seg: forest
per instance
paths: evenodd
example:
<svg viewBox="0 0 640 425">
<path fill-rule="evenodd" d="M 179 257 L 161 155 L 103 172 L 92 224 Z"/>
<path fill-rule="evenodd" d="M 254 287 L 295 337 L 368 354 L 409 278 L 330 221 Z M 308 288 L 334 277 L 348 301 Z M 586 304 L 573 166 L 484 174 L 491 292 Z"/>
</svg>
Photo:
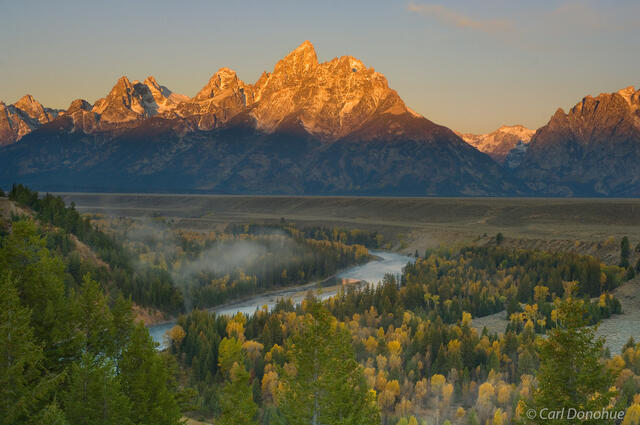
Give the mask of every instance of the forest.
<svg viewBox="0 0 640 425">
<path fill-rule="evenodd" d="M 177 424 L 187 418 L 222 424 L 500 425 L 514 423 L 555 423 L 528 418 L 525 412 L 543 407 L 581 406 L 625 412 L 624 425 L 640 424 L 640 345 L 631 338 L 620 352 L 611 353 L 594 333 L 599 320 L 624 312 L 612 291 L 634 276 L 629 260 L 630 240 L 622 239 L 620 265 L 607 265 L 592 256 L 502 247 L 498 244 L 428 250 L 406 266 L 399 278 L 388 274 L 380 284 L 346 287 L 335 297 L 322 301 L 311 291 L 300 305 L 282 298 L 273 309 L 261 308 L 248 315 L 229 316 L 212 314 L 203 308 L 243 294 L 325 277 L 345 266 L 368 260 L 368 248 L 384 248 L 388 242 L 377 232 L 321 227 L 300 228 L 292 223 L 234 225 L 213 233 L 177 230 L 161 219 L 145 223 L 124 218 L 81 215 L 74 207 L 51 195 L 40 196 L 24 186 L 13 186 L 9 199 L 28 209 L 0 223 L 0 410 L 3 424 Z M 167 335 L 167 348 L 160 351 L 131 309 L 136 304 L 153 306 L 180 316 Z M 501 312 L 509 319 L 503 333 L 474 328 L 474 319 Z M 233 262 L 241 253 L 245 261 Z"/>
<path fill-rule="evenodd" d="M 630 277 L 623 267 L 605 265 L 588 256 L 505 249 L 496 246 L 485 248 L 467 247 L 457 250 L 429 251 L 414 264 L 408 264 L 399 280 L 389 274 L 380 285 L 348 290 L 322 303 L 310 292 L 302 305 L 295 306 L 283 299 L 272 311 L 261 309 L 249 316 L 218 316 L 197 310 L 182 316 L 169 334 L 170 351 L 189 373 L 191 382 L 198 392 L 197 410 L 193 413 L 202 417 L 228 417 L 225 406 L 230 395 L 225 389 L 235 381 L 226 374 L 220 358 L 231 338 L 238 352 L 239 366 L 248 375 L 242 380 L 246 399 L 251 399 L 254 423 L 310 423 L 292 421 L 286 409 L 291 376 L 296 374 L 297 354 L 301 344 L 313 346 L 314 342 L 300 340 L 306 321 L 317 315 L 318 308 L 331 318 L 334 329 L 348 332 L 351 347 L 348 354 L 326 353 L 327 358 L 340 357 L 356 361 L 369 389 L 374 392 L 381 424 L 503 424 L 519 422 L 525 405 L 534 402 L 540 382 L 538 375 L 545 361 L 540 334 L 562 331 L 563 315 L 579 313 L 574 328 L 594 332 L 587 326 L 620 311 L 620 304 L 609 292 Z M 591 333 L 592 354 L 596 366 L 607 372 L 602 379 L 608 386 L 617 388 L 605 404 L 639 413 L 640 369 L 640 346 L 629 340 L 621 353 L 609 353 Z M 510 322 L 504 334 L 479 333 L 472 325 L 474 315 L 481 316 L 503 310 L 508 313 Z M 329 381 L 326 385 L 340 387 L 340 381 Z M 595 385 L 590 393 L 597 393 Z"/>
<path fill-rule="evenodd" d="M 172 357 L 157 350 L 144 325 L 134 321 L 130 300 L 117 291 L 108 292 L 88 273 L 80 277 L 71 272 L 60 255 L 48 247 L 47 230 L 32 220 L 18 220 L 10 224 L 10 232 L 4 232 L 0 244 L 0 399 L 3 424 L 178 424 L 186 399 L 177 384 L 177 365 Z"/>
</svg>

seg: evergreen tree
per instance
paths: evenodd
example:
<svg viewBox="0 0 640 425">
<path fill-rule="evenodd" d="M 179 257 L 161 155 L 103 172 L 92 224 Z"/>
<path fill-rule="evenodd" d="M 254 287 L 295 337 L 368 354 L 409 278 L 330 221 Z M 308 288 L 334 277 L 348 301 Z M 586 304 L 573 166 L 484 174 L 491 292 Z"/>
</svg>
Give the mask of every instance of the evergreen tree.
<svg viewBox="0 0 640 425">
<path fill-rule="evenodd" d="M 43 350 L 46 368 L 57 373 L 62 371 L 69 363 L 77 358 L 81 341 L 75 327 L 74 304 L 66 297 L 64 281 L 65 277 L 64 264 L 60 258 L 52 254 L 46 247 L 46 239 L 38 235 L 35 223 L 31 221 L 18 221 L 13 223 L 11 233 L 4 241 L 0 254 L 0 269 L 12 273 L 22 304 L 31 310 L 31 324 L 35 338 L 44 343 Z"/>
<path fill-rule="evenodd" d="M 95 425 L 126 425 L 132 423 L 129 418 L 130 407 L 128 400 L 121 390 L 120 382 L 115 373 L 114 363 L 86 352 L 79 361 L 72 366 L 68 388 L 64 398 L 66 417 L 72 424 Z"/>
<path fill-rule="evenodd" d="M 249 374 L 241 363 L 235 361 L 228 374 L 228 379 L 222 387 L 220 403 L 221 414 L 216 421 L 216 424 L 225 425 L 248 425 L 257 424 L 256 417 L 258 407 L 253 399 L 252 388 L 249 382 Z"/>
<path fill-rule="evenodd" d="M 113 320 L 111 312 L 107 304 L 106 298 L 98 284 L 86 274 L 79 292 L 78 301 L 79 314 L 78 316 L 80 330 L 83 336 L 84 344 L 84 351 L 95 354 L 104 353 L 111 355 L 116 351 L 113 342 Z"/>
<path fill-rule="evenodd" d="M 123 298 L 121 294 L 119 294 L 114 301 L 111 310 L 112 323 L 110 327 L 112 332 L 112 346 L 114 350 L 113 356 L 116 361 L 116 366 L 117 368 L 124 348 L 128 343 L 134 328 L 134 314 L 132 310 L 132 302 Z"/>
<path fill-rule="evenodd" d="M 44 400 L 52 389 L 53 380 L 49 380 L 43 377 L 45 372 L 43 367 L 44 359 L 41 346 L 36 342 L 30 323 L 30 311 L 21 305 L 17 290 L 9 276 L 1 273 L 0 278 L 0 410 L 1 414 L 0 423 L 5 424 L 28 423 L 28 419 L 32 419 L 41 407 Z"/>
<path fill-rule="evenodd" d="M 621 243 L 620 256 L 620 261 L 619 266 L 623 268 L 628 268 L 629 266 L 630 245 L 629 240 L 627 236 L 623 236 Z"/>
<path fill-rule="evenodd" d="M 64 413 L 57 403 L 53 402 L 46 407 L 39 416 L 37 420 L 38 425 L 69 425 L 69 424 Z"/>
<path fill-rule="evenodd" d="M 291 340 L 290 361 L 296 372 L 291 374 L 285 370 L 283 374 L 284 391 L 281 409 L 289 425 L 359 425 L 380 424 L 380 416 L 375 400 L 375 395 L 367 389 L 361 367 L 356 361 L 349 332 L 343 327 L 337 325 L 336 321 L 318 301 L 306 299 L 308 311 L 303 329 Z"/>
<path fill-rule="evenodd" d="M 131 418 L 134 423 L 141 425 L 173 425 L 178 424 L 181 416 L 178 406 L 170 387 L 172 381 L 163 360 L 144 325 L 140 322 L 132 331 L 129 343 L 122 353 L 122 357 L 119 365 L 122 388 L 131 403 Z"/>
<path fill-rule="evenodd" d="M 586 310 L 583 301 L 572 298 L 570 293 L 566 299 L 555 301 L 557 326 L 548 332 L 548 338 L 540 341 L 540 366 L 537 376 L 539 384 L 532 400 L 525 403 L 526 407 L 539 413 L 543 407 L 552 411 L 573 408 L 583 411 L 600 411 L 608 406 L 613 393 L 610 389 L 615 378 L 600 360 L 600 355 L 604 342 L 602 338 L 595 338 L 595 329 L 587 326 L 585 318 Z M 576 421 L 565 418 L 555 420 L 541 419 L 538 414 L 534 420 L 527 419 L 528 423 L 543 424 L 572 424 Z M 585 420 L 580 423 L 591 424 L 601 424 L 610 423 L 610 420 Z"/>
</svg>

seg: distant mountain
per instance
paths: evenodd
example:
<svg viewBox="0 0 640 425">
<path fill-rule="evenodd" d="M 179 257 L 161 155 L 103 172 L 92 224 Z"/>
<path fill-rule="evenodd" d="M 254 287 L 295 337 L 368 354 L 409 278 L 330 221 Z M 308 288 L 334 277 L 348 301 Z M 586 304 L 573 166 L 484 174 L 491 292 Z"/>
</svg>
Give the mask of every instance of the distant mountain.
<svg viewBox="0 0 640 425">
<path fill-rule="evenodd" d="M 0 149 L 0 183 L 24 182 L 42 190 L 155 191 L 274 194 L 503 195 L 521 193 L 519 184 L 513 182 L 498 164 L 460 139 L 452 130 L 434 123 L 410 110 L 382 75 L 355 58 L 346 55 L 320 64 L 311 43 L 305 42 L 276 64 L 272 73 L 264 72 L 255 84 L 243 83 L 232 69 L 221 68 L 193 98 L 175 94 L 151 77 L 142 82 L 120 78 L 108 95 L 92 105 L 81 99 L 72 102 L 69 108 L 24 130 L 20 141 Z"/>
<path fill-rule="evenodd" d="M 636 91 L 632 86 L 614 93 L 602 94 L 596 97 L 587 96 L 567 113 L 560 109 L 553 115 L 547 125 L 539 129 L 531 141 L 521 164 L 515 174 L 524 181 L 532 191 L 553 195 L 572 196 L 640 196 L 640 90 Z"/>
<path fill-rule="evenodd" d="M 307 40 L 278 62 L 272 72 L 264 72 L 254 84 L 243 83 L 232 69 L 220 68 L 197 94 L 191 98 L 173 92 L 150 76 L 141 82 L 121 77 L 106 96 L 92 104 L 82 99 L 74 100 L 65 112 L 47 108 L 28 95 L 11 105 L 0 103 L 0 186 L 20 181 L 40 190 L 81 191 L 232 193 L 252 194 L 447 195 L 507 196 L 511 195 L 560 196 L 640 196 L 640 92 L 631 87 L 614 93 L 585 98 L 567 113 L 558 109 L 547 125 L 534 132 L 520 125 L 506 126 L 486 135 L 457 134 L 412 111 L 389 85 L 385 77 L 352 56 L 343 56 L 320 64 L 313 46 Z"/>
<path fill-rule="evenodd" d="M 529 142 L 535 131 L 527 128 L 521 125 L 515 125 L 511 126 L 503 126 L 493 132 L 486 134 L 457 133 L 463 140 L 473 146 L 480 151 L 486 153 L 499 163 L 504 163 L 510 152 L 520 144 L 519 150 L 526 150 L 526 146 Z"/>
<path fill-rule="evenodd" d="M 44 107 L 30 95 L 26 95 L 12 105 L 7 105 L 0 100 L 0 146 L 11 144 L 19 140 L 25 135 L 45 124 L 51 122 L 58 114 L 60 111 Z"/>
</svg>

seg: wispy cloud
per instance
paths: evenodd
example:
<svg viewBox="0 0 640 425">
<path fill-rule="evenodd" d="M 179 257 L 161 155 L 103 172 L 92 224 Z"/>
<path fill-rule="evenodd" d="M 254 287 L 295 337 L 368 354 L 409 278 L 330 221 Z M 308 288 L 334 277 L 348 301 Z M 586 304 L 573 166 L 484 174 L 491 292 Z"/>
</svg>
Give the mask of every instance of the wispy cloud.
<svg viewBox="0 0 640 425">
<path fill-rule="evenodd" d="M 418 13 L 438 20 L 441 22 L 460 28 L 465 28 L 490 33 L 502 33 L 511 31 L 513 27 L 512 23 L 508 20 L 496 19 L 487 20 L 479 19 L 475 19 L 441 5 L 437 4 L 418 4 L 410 2 L 407 9 L 411 12 Z"/>
<path fill-rule="evenodd" d="M 583 1 L 568 1 L 559 5 L 557 8 L 550 12 L 546 18 L 552 23 L 560 26 L 567 25 L 582 27 L 587 27 L 591 29 L 603 29 L 610 26 L 609 18 L 609 14 L 595 9 L 591 4 Z"/>
</svg>

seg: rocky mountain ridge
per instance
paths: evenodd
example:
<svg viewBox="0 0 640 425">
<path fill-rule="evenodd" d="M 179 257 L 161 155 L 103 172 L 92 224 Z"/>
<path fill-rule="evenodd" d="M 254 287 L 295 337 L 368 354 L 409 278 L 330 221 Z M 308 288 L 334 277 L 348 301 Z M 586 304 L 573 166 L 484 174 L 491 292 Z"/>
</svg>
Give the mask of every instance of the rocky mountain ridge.
<svg viewBox="0 0 640 425">
<path fill-rule="evenodd" d="M 81 99 L 75 101 L 58 115 L 71 117 L 74 130 L 90 133 L 139 126 L 143 120 L 154 117 L 175 120 L 175 125 L 185 130 L 210 130 L 224 126 L 234 119 L 248 123 L 264 133 L 302 130 L 311 136 L 330 141 L 338 140 L 363 129 L 369 122 L 387 114 L 395 116 L 393 122 L 400 116 L 405 122 L 423 118 L 409 109 L 395 91 L 389 88 L 386 78 L 354 57 L 344 56 L 319 64 L 313 44 L 305 41 L 275 65 L 273 72 L 265 73 L 253 84 L 247 84 L 238 78 L 236 72 L 228 68 L 220 68 L 193 98 L 173 93 L 150 76 L 142 82 L 129 80 L 126 76 L 120 78 L 105 98 L 99 99 L 92 105 Z M 379 128 L 373 133 L 361 133 L 359 137 L 369 139 L 396 135 L 411 130 L 411 126 L 396 125 L 389 129 Z M 32 121 L 20 131 L 20 138 L 37 127 Z M 3 137 L 5 145 L 20 139 Z M 56 114 L 38 122 L 44 124 L 50 122 Z M 422 135 L 414 134 L 414 138 Z"/>
<path fill-rule="evenodd" d="M 44 107 L 32 96 L 28 94 L 9 106 L 0 100 L 0 146 L 11 144 L 19 140 L 27 134 L 47 123 L 52 122 L 61 111 Z"/>
<path fill-rule="evenodd" d="M 193 98 L 174 93 L 151 76 L 140 82 L 121 77 L 107 95 L 93 104 L 77 98 L 65 112 L 45 108 L 29 95 L 12 105 L 0 104 L 0 170 L 0 184 L 26 183 L 40 190 L 153 191 L 264 194 L 299 194 L 501 196 L 519 195 L 554 196 L 639 196 L 640 192 L 640 94 L 632 86 L 614 93 L 585 98 L 567 113 L 559 109 L 548 124 L 535 132 L 522 126 L 506 126 L 486 135 L 458 134 L 413 112 L 389 85 L 385 77 L 352 56 L 344 56 L 320 63 L 312 44 L 306 41 L 279 61 L 271 72 L 264 72 L 254 84 L 245 83 L 229 68 L 220 68 Z"/>
<path fill-rule="evenodd" d="M 546 125 L 540 128 L 532 139 L 522 162 L 515 173 L 532 190 L 559 196 L 640 196 L 640 91 L 631 86 L 613 93 L 603 93 L 595 97 L 586 96 L 566 113 L 560 107 Z"/>
</svg>

